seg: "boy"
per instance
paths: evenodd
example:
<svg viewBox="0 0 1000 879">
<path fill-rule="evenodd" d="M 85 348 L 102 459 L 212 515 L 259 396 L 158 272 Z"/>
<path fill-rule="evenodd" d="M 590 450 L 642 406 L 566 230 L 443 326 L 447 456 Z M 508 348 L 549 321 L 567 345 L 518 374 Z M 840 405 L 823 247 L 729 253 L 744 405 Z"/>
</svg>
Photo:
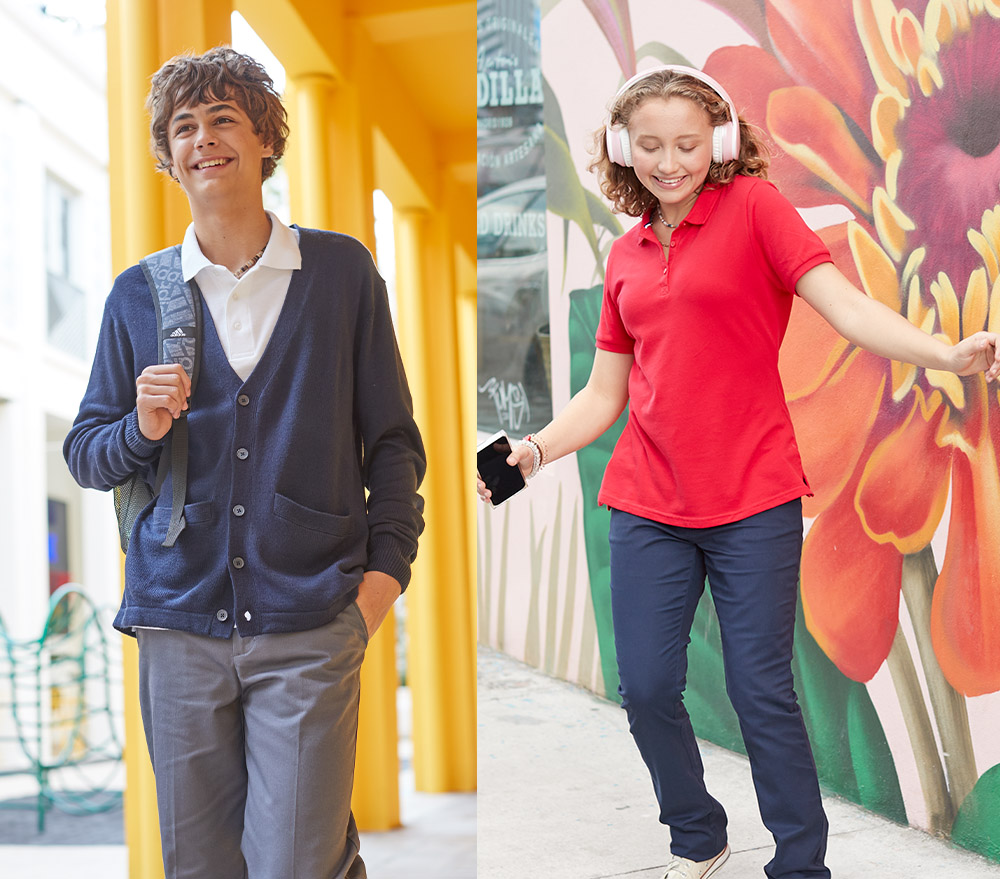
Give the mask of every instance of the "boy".
<svg viewBox="0 0 1000 879">
<path fill-rule="evenodd" d="M 361 663 L 367 643 L 408 581 L 423 521 L 418 490 L 426 463 L 391 325 L 385 288 L 365 247 L 345 235 L 287 226 L 263 208 L 261 186 L 283 153 L 288 129 L 284 110 L 263 67 L 225 46 L 198 56 L 177 56 L 155 73 L 147 103 L 157 164 L 177 181 L 189 199 L 193 221 L 181 246 L 184 281 L 196 281 L 205 303 L 200 374 L 193 399 L 191 379 L 180 365 L 158 365 L 154 303 L 142 270 L 133 266 L 117 278 L 108 300 L 90 383 L 63 450 L 75 478 L 84 486 L 107 490 L 138 470 L 152 485 L 163 444 L 176 418 L 189 421 L 189 456 L 183 526 L 170 546 L 171 479 L 136 519 L 126 560 L 125 591 L 115 627 L 139 639 L 141 712 L 155 776 L 166 879 L 365 878 L 351 807 Z"/>
</svg>

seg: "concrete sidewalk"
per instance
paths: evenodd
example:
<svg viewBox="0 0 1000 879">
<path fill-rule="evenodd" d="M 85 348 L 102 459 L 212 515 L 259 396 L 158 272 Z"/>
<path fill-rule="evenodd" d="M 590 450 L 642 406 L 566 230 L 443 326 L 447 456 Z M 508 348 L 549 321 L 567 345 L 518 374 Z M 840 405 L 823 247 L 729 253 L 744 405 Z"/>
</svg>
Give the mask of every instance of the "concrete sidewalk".
<svg viewBox="0 0 1000 879">
<path fill-rule="evenodd" d="M 577 687 L 549 677 L 502 654 L 481 648 L 478 659 L 479 703 L 478 773 L 479 787 L 478 879 L 598 879 L 602 877 L 661 879 L 668 858 L 669 831 L 659 823 L 650 778 L 633 744 L 622 708 Z M 824 800 L 831 827 L 827 862 L 835 879 L 910 879 L 929 875 L 937 879 L 1000 879 L 999 865 L 914 829 L 898 825 L 831 795 Z M 728 811 L 732 855 L 718 879 L 759 879 L 773 854 L 773 841 L 760 820 L 747 761 L 743 757 L 705 742 L 701 744 L 709 787 Z"/>
</svg>

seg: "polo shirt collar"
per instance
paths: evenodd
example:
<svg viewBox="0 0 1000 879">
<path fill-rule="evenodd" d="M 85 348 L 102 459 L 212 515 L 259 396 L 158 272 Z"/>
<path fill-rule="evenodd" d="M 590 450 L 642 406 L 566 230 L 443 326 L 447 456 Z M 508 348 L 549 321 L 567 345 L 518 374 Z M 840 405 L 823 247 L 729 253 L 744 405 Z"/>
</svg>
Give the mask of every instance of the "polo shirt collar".
<svg viewBox="0 0 1000 879">
<path fill-rule="evenodd" d="M 257 264 L 281 270 L 296 270 L 301 268 L 301 257 L 298 232 L 285 225 L 272 211 L 266 211 L 272 222 L 271 234 L 262 257 Z M 182 273 L 185 281 L 190 281 L 203 269 L 214 265 L 203 253 L 198 242 L 192 222 L 187 228 L 182 245 Z"/>
<path fill-rule="evenodd" d="M 693 225 L 702 225 L 706 223 L 714 210 L 721 196 L 723 186 L 717 185 L 706 185 L 698 196 L 695 203 L 683 222 Z M 643 215 L 640 225 L 642 237 L 659 243 L 652 228 L 653 216 L 656 206 L 652 205 Z"/>
</svg>

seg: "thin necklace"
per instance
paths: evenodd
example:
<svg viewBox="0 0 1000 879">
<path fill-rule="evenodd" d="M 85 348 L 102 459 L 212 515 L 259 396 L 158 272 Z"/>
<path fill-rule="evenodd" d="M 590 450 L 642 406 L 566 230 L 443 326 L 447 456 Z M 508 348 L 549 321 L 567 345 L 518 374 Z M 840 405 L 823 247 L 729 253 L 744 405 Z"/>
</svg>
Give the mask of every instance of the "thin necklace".
<svg viewBox="0 0 1000 879">
<path fill-rule="evenodd" d="M 265 248 L 263 248 L 232 274 L 238 279 L 255 265 L 262 257 Z"/>
<path fill-rule="evenodd" d="M 661 208 L 658 205 L 657 210 L 658 217 L 661 222 L 665 226 L 670 229 L 675 229 L 680 224 L 672 224 L 667 222 L 663 217 Z"/>
</svg>

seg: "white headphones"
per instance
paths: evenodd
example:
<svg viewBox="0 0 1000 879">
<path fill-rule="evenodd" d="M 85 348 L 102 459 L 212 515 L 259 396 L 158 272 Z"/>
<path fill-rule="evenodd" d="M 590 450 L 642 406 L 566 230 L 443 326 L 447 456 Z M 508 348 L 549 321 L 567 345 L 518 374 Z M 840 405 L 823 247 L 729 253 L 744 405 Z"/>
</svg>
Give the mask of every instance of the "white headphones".
<svg viewBox="0 0 1000 879">
<path fill-rule="evenodd" d="M 638 81 L 651 75 L 665 71 L 669 71 L 688 75 L 702 82 L 711 88 L 727 103 L 732 120 L 713 128 L 712 153 L 713 162 L 720 163 L 736 159 L 739 155 L 740 141 L 738 115 L 734 103 L 723 88 L 717 81 L 700 71 L 689 67 L 678 65 L 666 65 L 641 72 L 629 79 L 618 92 L 612 101 L 612 107 L 625 92 Z M 622 125 L 612 125 L 609 118 L 606 128 L 606 141 L 609 158 L 616 164 L 628 167 L 633 165 L 630 140 L 627 127 Z"/>
</svg>

